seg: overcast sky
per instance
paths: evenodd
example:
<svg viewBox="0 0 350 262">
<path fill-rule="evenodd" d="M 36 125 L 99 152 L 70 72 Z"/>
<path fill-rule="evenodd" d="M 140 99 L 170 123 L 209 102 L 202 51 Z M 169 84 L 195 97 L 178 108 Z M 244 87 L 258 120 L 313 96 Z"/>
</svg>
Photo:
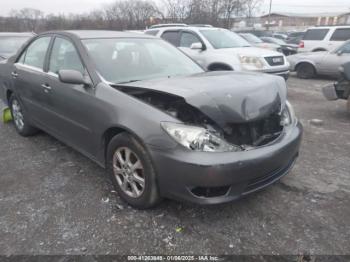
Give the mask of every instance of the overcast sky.
<svg viewBox="0 0 350 262">
<path fill-rule="evenodd" d="M 101 7 L 106 4 L 114 2 L 114 0 L 1 0 L 0 15 L 7 15 L 13 9 L 19 9 L 29 7 L 39 9 L 47 13 L 83 13 Z M 350 11 L 350 0 L 276 0 L 272 0 L 272 11 L 297 12 L 337 12 Z M 268 12 L 269 4 L 269 0 L 264 0 L 264 1 L 260 8 L 260 13 L 264 13 Z M 157 3 L 163 0 L 156 0 Z"/>
</svg>

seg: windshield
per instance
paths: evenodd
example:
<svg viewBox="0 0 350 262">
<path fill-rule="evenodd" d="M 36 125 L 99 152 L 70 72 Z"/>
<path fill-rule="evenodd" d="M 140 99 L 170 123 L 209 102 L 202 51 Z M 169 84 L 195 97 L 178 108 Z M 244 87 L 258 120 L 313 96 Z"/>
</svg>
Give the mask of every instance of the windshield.
<svg viewBox="0 0 350 262">
<path fill-rule="evenodd" d="M 204 72 L 202 68 L 176 48 L 170 44 L 160 39 L 141 39 L 114 38 L 110 39 L 87 39 L 82 41 L 87 49 L 89 54 L 95 63 L 98 71 L 108 82 L 119 83 L 157 78 L 189 75 Z"/>
<path fill-rule="evenodd" d="M 7 58 L 15 54 L 20 47 L 30 38 L 29 36 L 23 37 L 24 36 L 19 37 L 13 36 L 0 36 L 0 56 Z"/>
<path fill-rule="evenodd" d="M 231 48 L 244 47 L 249 47 L 251 46 L 245 39 L 238 35 L 237 34 L 225 29 L 216 29 L 214 30 L 199 30 L 202 34 L 210 43 L 215 49 Z"/>
<path fill-rule="evenodd" d="M 256 44 L 261 43 L 263 43 L 263 41 L 259 38 L 256 36 L 252 34 L 242 34 L 242 38 L 243 36 L 248 42 Z"/>
</svg>

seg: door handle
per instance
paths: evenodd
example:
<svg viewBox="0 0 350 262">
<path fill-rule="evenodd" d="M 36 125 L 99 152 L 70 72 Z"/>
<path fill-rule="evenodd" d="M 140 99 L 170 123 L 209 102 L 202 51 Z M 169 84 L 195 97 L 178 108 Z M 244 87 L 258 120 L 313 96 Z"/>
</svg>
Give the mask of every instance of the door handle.
<svg viewBox="0 0 350 262">
<path fill-rule="evenodd" d="M 44 89 L 44 92 L 47 93 L 51 91 L 52 90 L 51 86 L 50 86 L 47 84 L 43 84 L 41 85 Z"/>
<path fill-rule="evenodd" d="M 11 73 L 11 74 L 13 78 L 17 78 L 18 77 L 18 73 L 14 71 L 14 72 Z"/>
</svg>

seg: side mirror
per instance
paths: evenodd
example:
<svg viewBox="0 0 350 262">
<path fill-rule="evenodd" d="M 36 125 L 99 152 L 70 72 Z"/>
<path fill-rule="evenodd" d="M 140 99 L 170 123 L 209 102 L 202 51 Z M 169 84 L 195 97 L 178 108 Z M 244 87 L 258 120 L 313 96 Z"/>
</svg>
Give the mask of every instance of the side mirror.
<svg viewBox="0 0 350 262">
<path fill-rule="evenodd" d="M 195 43 L 193 43 L 190 48 L 194 50 L 203 50 L 204 48 L 203 49 L 203 44 L 199 42 Z"/>
<path fill-rule="evenodd" d="M 342 50 L 338 50 L 337 53 L 338 56 L 340 56 L 344 53 L 343 52 Z"/>
<path fill-rule="evenodd" d="M 84 85 L 89 86 L 91 83 L 89 79 L 83 76 L 84 75 L 80 72 L 75 70 L 60 70 L 58 73 L 59 79 L 61 82 L 69 84 L 82 85 Z"/>
</svg>

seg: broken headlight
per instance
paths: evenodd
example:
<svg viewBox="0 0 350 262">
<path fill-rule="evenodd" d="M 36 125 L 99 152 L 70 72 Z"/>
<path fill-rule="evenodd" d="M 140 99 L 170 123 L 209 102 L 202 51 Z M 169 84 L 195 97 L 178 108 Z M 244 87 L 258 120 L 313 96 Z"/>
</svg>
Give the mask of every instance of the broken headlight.
<svg viewBox="0 0 350 262">
<path fill-rule="evenodd" d="M 286 105 L 281 114 L 280 124 L 283 126 L 289 126 L 294 123 L 296 122 L 296 118 L 294 110 L 291 104 L 287 101 L 286 100 Z"/>
<path fill-rule="evenodd" d="M 189 149 L 194 151 L 213 152 L 230 152 L 241 151 L 241 148 L 230 144 L 215 134 L 206 129 L 201 127 L 182 124 L 166 122 L 162 122 L 161 125 L 162 127 L 172 138 L 183 146 Z"/>
</svg>

